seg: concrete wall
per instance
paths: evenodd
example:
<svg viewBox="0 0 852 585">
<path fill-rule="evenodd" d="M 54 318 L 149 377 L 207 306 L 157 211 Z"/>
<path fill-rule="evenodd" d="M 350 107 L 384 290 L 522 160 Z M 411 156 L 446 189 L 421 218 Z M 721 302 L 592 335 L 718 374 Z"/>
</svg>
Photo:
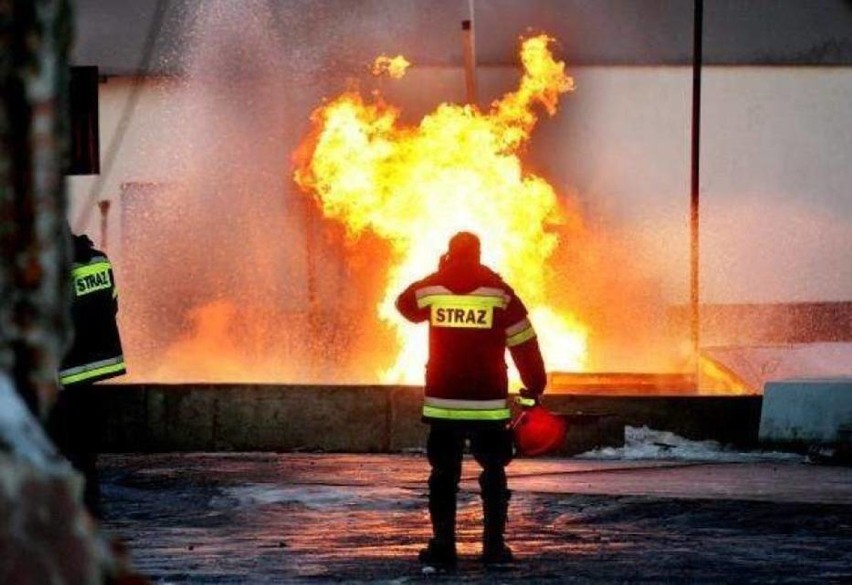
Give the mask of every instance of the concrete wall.
<svg viewBox="0 0 852 585">
<path fill-rule="evenodd" d="M 105 409 L 105 451 L 124 452 L 197 451 L 277 451 L 396 452 L 424 447 L 427 427 L 420 422 L 421 390 L 415 387 L 350 386 L 186 385 L 98 385 Z M 647 426 L 697 440 L 711 439 L 744 447 L 756 445 L 761 397 L 626 397 L 547 395 L 545 406 L 567 417 L 572 426 L 565 452 L 569 454 L 619 440 L 613 436 L 614 425 Z"/>
<path fill-rule="evenodd" d="M 782 444 L 798 443 L 815 444 L 826 444 L 835 443 L 841 440 L 841 434 L 847 440 L 852 427 L 852 378 L 836 378 L 832 379 L 786 380 L 767 383 L 764 392 L 763 407 L 760 420 L 759 435 L 761 441 Z"/>
<path fill-rule="evenodd" d="M 406 402 L 398 389 L 389 390 L 379 387 L 285 387 L 266 385 L 118 385 L 103 387 L 106 421 L 107 449 L 119 451 L 286 451 L 310 450 L 382 452 L 391 451 L 395 408 L 394 402 Z M 396 434 L 406 439 L 405 428 Z"/>
</svg>

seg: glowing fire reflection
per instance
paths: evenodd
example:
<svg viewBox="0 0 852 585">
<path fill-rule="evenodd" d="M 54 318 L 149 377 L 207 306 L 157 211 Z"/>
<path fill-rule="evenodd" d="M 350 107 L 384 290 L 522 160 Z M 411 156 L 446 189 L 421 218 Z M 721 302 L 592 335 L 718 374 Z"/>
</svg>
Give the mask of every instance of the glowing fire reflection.
<svg viewBox="0 0 852 585">
<path fill-rule="evenodd" d="M 390 243 L 393 252 L 384 297 L 377 310 L 380 318 L 393 326 L 399 339 L 399 351 L 393 365 L 383 373 L 382 382 L 420 383 L 426 352 L 425 332 L 402 321 L 392 306 L 396 295 L 405 284 L 432 271 L 450 236 L 461 229 L 476 232 L 483 241 L 483 261 L 503 275 L 526 302 L 541 340 L 548 370 L 579 371 L 587 364 L 587 328 L 572 313 L 549 306 L 547 288 L 549 260 L 558 243 L 553 227 L 573 218 L 546 180 L 525 170 L 520 154 L 528 142 L 541 109 L 553 116 L 560 95 L 573 90 L 573 79 L 566 74 L 564 63 L 553 58 L 550 37 L 542 35 L 523 40 L 520 54 L 524 72 L 516 91 L 505 94 L 484 112 L 474 105 L 441 104 L 414 127 L 401 123 L 399 110 L 379 99 L 367 103 L 358 92 L 346 92 L 313 112 L 313 131 L 297 153 L 296 183 L 316 198 L 326 216 L 344 224 L 350 236 L 371 233 Z"/>
<path fill-rule="evenodd" d="M 386 75 L 394 79 L 399 79 L 403 77 L 406 71 L 411 64 L 404 56 L 400 55 L 391 58 L 383 55 L 376 58 L 371 69 L 372 74 L 376 76 Z"/>
</svg>

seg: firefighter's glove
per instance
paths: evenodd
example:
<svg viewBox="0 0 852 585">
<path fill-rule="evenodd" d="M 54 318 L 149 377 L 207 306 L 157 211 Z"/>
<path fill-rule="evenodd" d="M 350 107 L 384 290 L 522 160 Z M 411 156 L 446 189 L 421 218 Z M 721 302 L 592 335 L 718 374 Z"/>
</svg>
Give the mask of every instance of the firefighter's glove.
<svg viewBox="0 0 852 585">
<path fill-rule="evenodd" d="M 540 393 L 534 392 L 523 387 L 519 392 L 519 396 L 516 400 L 519 405 L 524 409 L 531 408 L 540 404 Z"/>
</svg>

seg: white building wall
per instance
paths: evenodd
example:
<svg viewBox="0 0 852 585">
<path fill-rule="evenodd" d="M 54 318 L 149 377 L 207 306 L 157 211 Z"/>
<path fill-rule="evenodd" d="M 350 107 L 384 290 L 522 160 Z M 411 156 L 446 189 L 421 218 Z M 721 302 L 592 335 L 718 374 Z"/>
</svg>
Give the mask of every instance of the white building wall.
<svg viewBox="0 0 852 585">
<path fill-rule="evenodd" d="M 702 298 L 708 302 L 782 302 L 849 300 L 852 296 L 852 151 L 852 68 L 712 67 L 704 70 L 701 158 Z M 578 89 L 564 98 L 555 118 L 543 121 L 534 136 L 530 154 L 537 171 L 543 172 L 559 190 L 577 192 L 592 220 L 613 224 L 635 243 L 637 255 L 653 269 L 673 303 L 687 299 L 688 247 L 690 72 L 688 68 L 588 67 L 571 70 Z M 118 200 L 123 182 L 170 183 L 185 181 L 190 157 L 180 151 L 194 148 L 189 134 L 197 127 L 178 81 L 145 81 L 112 165 L 105 165 L 101 177 L 69 177 L 71 216 L 76 228 L 100 234 L 94 198 Z M 262 103 L 282 110 L 273 117 L 285 121 L 280 128 L 269 128 L 258 149 L 275 168 L 257 170 L 280 174 L 286 197 L 300 197 L 287 179 L 290 154 L 306 130 L 309 111 L 320 99 L 316 88 L 308 88 L 300 103 Z M 418 72 L 416 67 L 408 79 L 382 88 L 389 100 L 402 106 L 407 119 L 414 121 L 442 100 L 462 100 L 461 72 L 437 68 Z M 116 130 L 134 90 L 129 80 L 113 79 L 100 87 L 102 164 L 108 162 Z M 481 103 L 486 103 L 516 83 L 516 70 L 480 69 Z M 119 209 L 112 209 L 110 242 L 120 256 Z M 212 130 L 197 147 L 207 149 L 217 134 Z"/>
<path fill-rule="evenodd" d="M 345 279 L 345 259 L 335 258 L 339 244 L 318 225 L 306 229 L 311 214 L 291 179 L 291 156 L 307 130 L 310 110 L 345 87 L 343 80 L 322 79 L 312 84 L 273 77 L 243 80 L 245 91 L 216 79 L 152 80 L 111 79 L 100 88 L 102 175 L 68 178 L 73 226 L 101 240 L 97 199 L 111 199 L 108 248 L 121 273 L 133 267 L 122 266 L 121 195 L 124 183 L 150 183 L 192 193 L 192 206 L 176 208 L 175 213 L 210 213 L 216 217 L 200 224 L 188 216 L 186 226 L 206 225 L 205 231 L 242 233 L 248 243 L 243 261 L 257 268 L 245 278 L 277 273 L 258 298 L 275 296 L 286 310 L 300 310 L 311 294 L 330 304 Z M 708 67 L 704 71 L 701 161 L 701 302 L 722 303 L 852 300 L 852 114 L 852 68 Z M 633 261 L 667 304 L 685 303 L 688 299 L 689 247 L 688 243 L 691 69 L 684 67 L 579 67 L 571 70 L 578 89 L 564 98 L 555 117 L 541 121 L 528 152 L 531 168 L 551 181 L 559 193 L 577 194 L 588 222 L 611 232 L 633 253 Z M 462 101 L 464 84 L 460 68 L 414 68 L 404 80 L 379 82 L 388 101 L 403 108 L 403 119 L 414 124 L 441 101 Z M 479 69 L 481 105 L 516 86 L 519 71 L 508 68 Z M 313 293 L 308 289 L 307 247 L 320 265 L 338 267 L 320 276 Z M 272 240 L 281 253 L 251 253 Z M 215 255 L 200 254 L 187 263 L 215 262 Z M 167 241 L 150 234 L 166 250 L 175 242 L 171 232 Z M 128 121 L 120 143 L 113 142 L 122 120 Z M 368 92 L 376 82 L 363 77 L 360 87 Z M 131 300 L 136 291 L 121 291 Z M 261 216 L 265 228 L 255 229 Z"/>
<path fill-rule="evenodd" d="M 718 303 L 751 303 L 849 300 L 852 296 L 852 88 L 852 68 L 707 67 L 703 73 L 701 147 L 701 302 Z M 591 67 L 571 70 L 578 89 L 564 100 L 557 118 L 545 123 L 533 144 L 533 155 L 565 191 L 577 191 L 592 217 L 613 224 L 635 243 L 636 256 L 656 277 L 672 302 L 684 303 L 688 300 L 691 70 L 687 68 Z"/>
</svg>

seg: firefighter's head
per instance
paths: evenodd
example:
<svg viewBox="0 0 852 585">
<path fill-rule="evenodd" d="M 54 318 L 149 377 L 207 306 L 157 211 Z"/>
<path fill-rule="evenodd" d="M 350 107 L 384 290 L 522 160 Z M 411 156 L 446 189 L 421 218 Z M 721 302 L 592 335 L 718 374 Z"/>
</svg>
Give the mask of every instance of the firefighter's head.
<svg viewBox="0 0 852 585">
<path fill-rule="evenodd" d="M 476 235 L 470 232 L 457 232 L 449 241 L 447 256 L 449 261 L 456 263 L 477 264 L 480 262 L 480 240 Z"/>
</svg>

